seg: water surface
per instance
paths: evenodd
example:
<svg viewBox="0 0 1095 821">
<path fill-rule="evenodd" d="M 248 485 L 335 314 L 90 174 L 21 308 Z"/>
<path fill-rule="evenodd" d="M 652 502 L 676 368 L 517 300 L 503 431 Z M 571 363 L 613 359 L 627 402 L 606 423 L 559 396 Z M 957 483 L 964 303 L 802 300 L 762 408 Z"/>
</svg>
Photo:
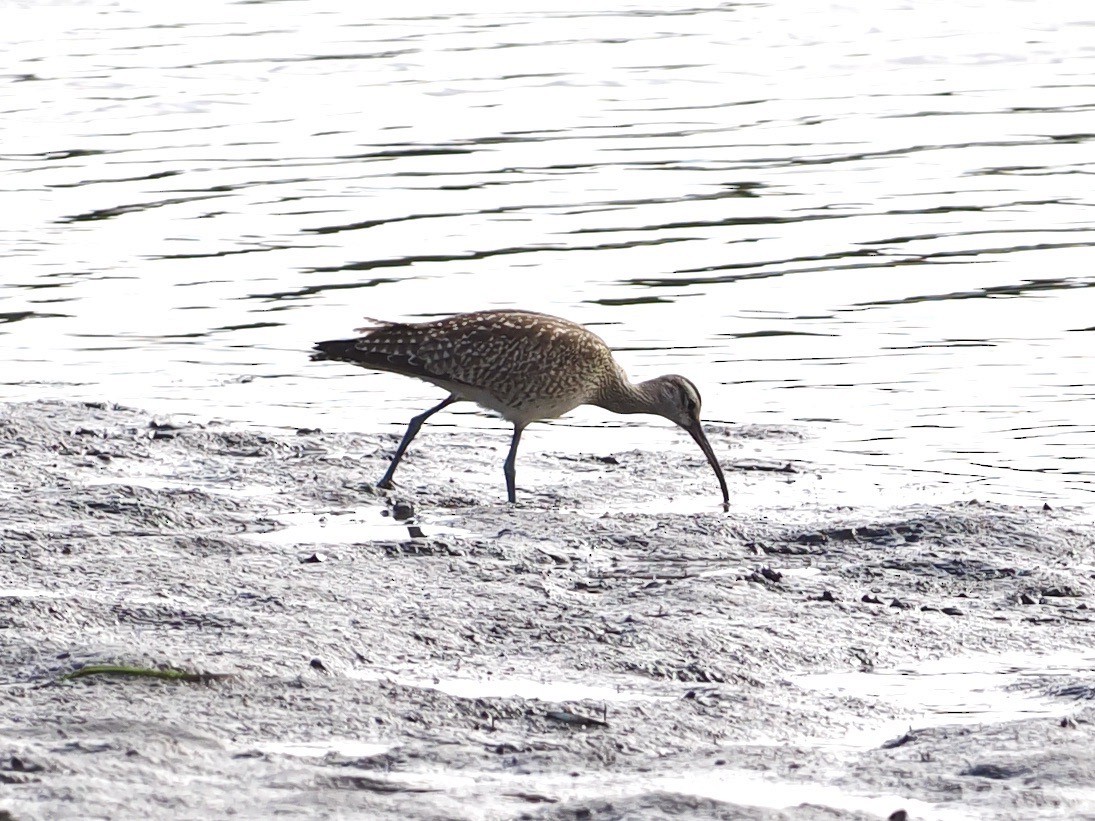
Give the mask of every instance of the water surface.
<svg viewBox="0 0 1095 821">
<path fill-rule="evenodd" d="M 508 6 L 412 2 L 384 11 L 329 2 L 195 2 L 165 6 L 122 2 L 8 5 L 1 10 L 3 140 L 0 185 L 0 336 L 7 398 L 74 397 L 115 400 L 152 410 L 265 424 L 395 432 L 437 392 L 410 380 L 306 360 L 312 341 L 348 333 L 363 316 L 410 319 L 491 306 L 520 306 L 564 315 L 597 328 L 636 377 L 682 371 L 701 386 L 712 422 L 794 426 L 804 440 L 757 444 L 755 453 L 816 461 L 849 478 L 885 471 L 909 487 L 932 486 L 948 497 L 1084 503 L 1095 493 L 1095 398 L 1090 357 L 1095 333 L 1092 125 L 1095 15 L 1077 3 L 871 4 L 552 2 Z M 554 450 L 692 447 L 678 436 L 590 408 L 529 438 L 529 446 Z M 464 429 L 504 427 L 468 408 L 437 420 Z"/>
</svg>

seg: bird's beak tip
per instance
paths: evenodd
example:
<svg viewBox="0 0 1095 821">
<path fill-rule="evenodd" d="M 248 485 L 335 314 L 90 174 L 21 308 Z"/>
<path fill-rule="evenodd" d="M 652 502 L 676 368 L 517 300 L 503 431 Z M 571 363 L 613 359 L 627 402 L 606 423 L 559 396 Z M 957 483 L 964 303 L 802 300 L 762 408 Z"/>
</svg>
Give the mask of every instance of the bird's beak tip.
<svg viewBox="0 0 1095 821">
<path fill-rule="evenodd" d="M 695 419 L 686 429 L 700 447 L 715 473 L 722 493 L 724 510 L 729 510 L 729 496 L 728 489 L 722 469 L 711 445 L 704 431 L 700 420 Z"/>
</svg>

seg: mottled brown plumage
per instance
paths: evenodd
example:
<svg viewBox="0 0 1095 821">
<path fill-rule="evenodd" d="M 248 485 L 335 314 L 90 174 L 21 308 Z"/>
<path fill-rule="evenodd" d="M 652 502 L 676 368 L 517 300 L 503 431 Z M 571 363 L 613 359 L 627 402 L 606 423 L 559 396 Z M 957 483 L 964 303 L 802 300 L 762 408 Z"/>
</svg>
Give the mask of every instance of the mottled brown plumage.
<svg viewBox="0 0 1095 821">
<path fill-rule="evenodd" d="M 496 412 L 514 424 L 514 435 L 505 465 L 509 502 L 515 502 L 515 455 L 522 430 L 531 422 L 560 416 L 583 404 L 593 404 L 618 413 L 650 413 L 660 415 L 687 429 L 704 452 L 719 481 L 725 503 L 729 496 L 722 472 L 699 421 L 700 396 L 694 385 L 682 376 L 668 375 L 637 384 L 631 384 L 604 341 L 584 327 L 560 318 L 527 311 L 497 310 L 468 313 L 424 323 L 397 323 L 374 321 L 359 338 L 318 342 L 312 358 L 342 360 L 368 368 L 414 376 L 444 388 L 450 394 L 442 403 L 413 418 L 380 486 L 390 486 L 393 473 L 411 440 L 428 417 L 455 401 L 472 401 Z"/>
</svg>

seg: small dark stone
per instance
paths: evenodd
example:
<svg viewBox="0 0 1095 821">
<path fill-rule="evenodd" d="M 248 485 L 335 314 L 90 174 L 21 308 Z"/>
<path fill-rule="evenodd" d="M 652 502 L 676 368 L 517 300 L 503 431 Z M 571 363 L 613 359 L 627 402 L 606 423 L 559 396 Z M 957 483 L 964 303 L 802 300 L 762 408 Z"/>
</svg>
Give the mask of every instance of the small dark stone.
<svg viewBox="0 0 1095 821">
<path fill-rule="evenodd" d="M 301 558 L 301 563 L 321 563 L 327 560 L 326 554 L 316 552 L 302 559 Z"/>
<path fill-rule="evenodd" d="M 772 582 L 777 583 L 783 580 L 783 574 L 769 567 L 764 567 L 759 570 L 762 577 Z"/>
<path fill-rule="evenodd" d="M 959 608 L 951 606 L 941 608 L 941 612 L 948 615 L 956 616 L 960 616 L 964 615 L 962 611 Z"/>
<path fill-rule="evenodd" d="M 861 602 L 872 604 L 884 604 L 878 597 L 871 594 L 864 594 L 861 598 Z"/>
<path fill-rule="evenodd" d="M 43 765 L 32 762 L 13 755 L 10 759 L 9 766 L 10 770 L 18 772 L 33 773 L 43 772 L 44 768 Z"/>
<path fill-rule="evenodd" d="M 1020 603 L 1024 605 L 1033 605 L 1037 603 L 1035 599 L 1028 594 L 1023 592 L 1020 597 Z"/>
<path fill-rule="evenodd" d="M 913 606 L 895 598 L 890 602 L 889 606 L 893 608 L 904 609 L 909 609 Z"/>
<path fill-rule="evenodd" d="M 296 430 L 296 434 L 300 436 L 304 436 L 308 435 L 317 434 L 322 432 L 320 428 L 300 428 Z"/>
<path fill-rule="evenodd" d="M 410 503 L 399 501 L 392 506 L 392 516 L 399 521 L 404 521 L 414 517 L 414 511 L 413 507 Z"/>
<path fill-rule="evenodd" d="M 830 603 L 836 603 L 839 599 L 830 591 L 825 589 L 820 596 L 814 598 L 815 601 L 818 601 Z"/>
<path fill-rule="evenodd" d="M 321 660 L 317 658 L 313 658 L 310 662 L 310 666 L 318 671 L 326 673 L 329 672 Z"/>
<path fill-rule="evenodd" d="M 1067 587 L 1057 587 L 1043 588 L 1041 591 L 1041 595 L 1047 597 L 1074 597 L 1079 595 L 1074 589 Z"/>
<path fill-rule="evenodd" d="M 181 430 L 183 427 L 169 422 L 161 422 L 153 420 L 149 423 L 148 427 L 153 430 L 162 431 L 174 431 Z"/>
<path fill-rule="evenodd" d="M 1044 503 L 1043 507 L 1043 511 L 1050 511 L 1053 509 L 1048 503 Z"/>
<path fill-rule="evenodd" d="M 903 809 L 899 809 L 889 815 L 887 821 L 908 821 L 909 817 L 908 813 Z"/>
<path fill-rule="evenodd" d="M 1007 766 L 990 763 L 985 763 L 972 766 L 965 771 L 961 773 L 962 775 L 999 780 L 1006 780 L 1029 772 L 1029 768 L 1018 766 Z"/>
<path fill-rule="evenodd" d="M 892 749 L 903 746 L 917 739 L 916 736 L 911 733 L 906 733 L 901 736 L 887 741 L 881 745 L 882 749 Z"/>
</svg>

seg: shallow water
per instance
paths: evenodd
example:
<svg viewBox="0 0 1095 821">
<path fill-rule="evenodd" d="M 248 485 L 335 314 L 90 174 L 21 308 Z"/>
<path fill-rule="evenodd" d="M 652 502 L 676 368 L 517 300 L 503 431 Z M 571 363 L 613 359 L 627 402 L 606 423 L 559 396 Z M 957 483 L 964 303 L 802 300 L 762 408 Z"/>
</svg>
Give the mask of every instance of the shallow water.
<svg viewBox="0 0 1095 821">
<path fill-rule="evenodd" d="M 556 678 L 533 678 L 510 670 L 510 674 L 494 675 L 435 676 L 423 679 L 422 673 L 394 673 L 372 670 L 356 670 L 349 673 L 350 678 L 367 681 L 388 681 L 411 687 L 434 690 L 461 698 L 516 698 L 546 702 L 597 701 L 606 709 L 608 705 L 634 701 L 667 701 L 681 698 L 689 688 L 683 685 L 657 687 L 641 677 L 595 677 L 599 684 Z"/>
<path fill-rule="evenodd" d="M 396 774 L 389 778 L 406 789 L 422 791 L 435 789 L 471 802 L 483 802 L 489 798 L 500 804 L 529 796 L 558 796 L 565 801 L 608 799 L 618 801 L 627 797 L 661 792 L 712 799 L 741 807 L 795 810 L 805 805 L 823 806 L 836 811 L 868 813 L 873 817 L 886 817 L 897 808 L 942 821 L 964 821 L 984 816 L 938 803 L 921 801 L 891 793 L 866 793 L 834 786 L 796 783 L 757 772 L 727 768 L 690 772 L 686 775 L 652 773 L 628 777 L 599 773 L 591 779 L 578 771 L 566 776 L 547 777 L 519 772 L 511 773 L 478 772 L 473 774 L 429 773 Z M 367 778 L 372 771 L 364 770 L 359 773 Z"/>
<path fill-rule="evenodd" d="M 1035 655 L 1012 651 L 1000 656 L 979 653 L 890 670 L 807 674 L 796 679 L 798 685 L 809 689 L 862 698 L 876 705 L 880 716 L 892 711 L 903 716 L 845 735 L 840 744 L 872 748 L 908 729 L 960 724 L 985 724 L 1020 720 L 1025 718 L 1067 715 L 1077 707 L 1075 698 L 1055 697 L 1047 682 L 1072 683 L 1090 674 L 1095 667 L 1095 657 L 1090 652 L 1062 651 L 1052 655 Z"/>
<path fill-rule="evenodd" d="M 433 523 L 426 526 L 396 521 L 378 506 L 373 508 L 306 511 L 278 515 L 280 527 L 266 532 L 252 534 L 253 538 L 262 542 L 289 545 L 298 544 L 346 545 L 374 541 L 404 541 L 439 535 L 470 535 L 468 531 Z"/>
<path fill-rule="evenodd" d="M 305 758 L 333 755 L 356 758 L 365 758 L 382 755 L 391 749 L 393 745 L 364 742 L 353 739 L 327 739 L 322 741 L 282 742 L 268 742 L 257 745 L 257 749 L 263 752 Z"/>
<path fill-rule="evenodd" d="M 535 9 L 414 2 L 374 17 L 341 2 L 199 2 L 168 6 L 122 2 L 5 6 L 0 37 L 7 59 L 2 83 L 0 336 L 9 398 L 91 397 L 176 413 L 279 425 L 396 432 L 436 391 L 408 380 L 306 359 L 312 341 L 348 333 L 364 315 L 412 318 L 490 306 L 521 306 L 565 315 L 601 331 L 634 376 L 683 371 L 701 386 L 712 421 L 799 426 L 806 440 L 778 443 L 783 456 L 824 464 L 846 475 L 881 467 L 911 484 L 939 485 L 949 498 L 1085 501 L 1095 493 L 1092 242 L 1091 78 L 1095 64 L 1090 14 L 1076 3 L 848 4 L 536 4 Z M 542 431 L 536 448 L 604 451 L 671 446 L 663 433 L 589 409 Z M 470 429 L 502 426 L 461 410 L 437 422 Z"/>
</svg>

